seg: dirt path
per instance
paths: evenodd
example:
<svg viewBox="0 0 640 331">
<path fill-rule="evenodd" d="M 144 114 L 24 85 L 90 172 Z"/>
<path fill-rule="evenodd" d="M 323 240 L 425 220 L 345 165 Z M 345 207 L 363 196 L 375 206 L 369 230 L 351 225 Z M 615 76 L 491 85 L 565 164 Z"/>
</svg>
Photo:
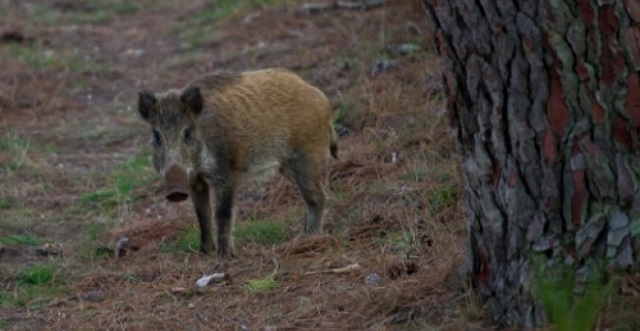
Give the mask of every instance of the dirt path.
<svg viewBox="0 0 640 331">
<path fill-rule="evenodd" d="M 464 322 L 459 313 L 460 297 L 453 275 L 461 260 L 463 226 L 458 207 L 458 173 L 442 110 L 442 94 L 437 83 L 438 71 L 426 32 L 425 19 L 418 2 L 397 0 L 368 11 L 330 10 L 308 16 L 299 12 L 301 1 L 239 8 L 206 1 L 165 0 L 161 1 L 20 1 L 0 0 L 0 292 L 0 329 L 375 329 L 409 329 L 439 326 L 454 329 Z M 201 74 L 218 70 L 242 70 L 269 67 L 289 67 L 330 96 L 337 120 L 348 134 L 340 140 L 340 160 L 330 163 L 329 205 L 324 236 L 299 237 L 304 209 L 294 189 L 282 179 L 273 179 L 266 188 L 247 187 L 240 195 L 237 230 L 239 257 L 226 264 L 196 253 L 197 239 L 195 216 L 189 204 L 168 204 L 157 195 L 159 184 L 148 163 L 148 132 L 135 110 L 137 92 L 142 89 L 162 90 L 182 85 Z M 225 282 L 199 291 L 194 284 L 197 278 L 215 271 L 231 276 Z M 125 237 L 130 241 L 117 260 L 113 254 L 115 242 Z M 249 1 L 228 2 L 240 7 Z"/>
</svg>

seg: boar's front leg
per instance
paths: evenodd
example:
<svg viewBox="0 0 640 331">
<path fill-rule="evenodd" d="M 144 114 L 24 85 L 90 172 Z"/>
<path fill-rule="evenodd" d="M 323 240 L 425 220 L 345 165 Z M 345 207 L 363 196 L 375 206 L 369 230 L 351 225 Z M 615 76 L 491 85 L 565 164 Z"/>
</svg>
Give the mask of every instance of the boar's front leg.
<svg viewBox="0 0 640 331">
<path fill-rule="evenodd" d="M 233 222 L 233 207 L 234 191 L 233 186 L 228 183 L 219 182 L 215 184 L 216 200 L 216 224 L 218 233 L 217 238 L 217 253 L 220 257 L 229 258 L 234 255 L 232 238 L 231 233 Z"/>
<path fill-rule="evenodd" d="M 208 184 L 202 177 L 197 176 L 191 187 L 191 196 L 195 209 L 200 229 L 200 251 L 204 254 L 209 254 L 213 248 L 213 243 L 211 231 L 211 212 L 210 189 Z"/>
</svg>

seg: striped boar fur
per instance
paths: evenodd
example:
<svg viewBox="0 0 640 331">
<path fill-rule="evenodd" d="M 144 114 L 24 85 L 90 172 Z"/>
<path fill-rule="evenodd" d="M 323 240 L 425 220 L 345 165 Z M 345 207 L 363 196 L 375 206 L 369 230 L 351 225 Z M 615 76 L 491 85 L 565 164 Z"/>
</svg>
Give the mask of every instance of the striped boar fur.
<svg viewBox="0 0 640 331">
<path fill-rule="evenodd" d="M 215 218 L 217 230 L 217 253 L 224 258 L 233 255 L 232 229 L 234 197 L 243 179 L 262 175 L 275 168 L 297 186 L 308 209 L 304 227 L 304 233 L 320 232 L 325 207 L 324 172 L 327 154 L 337 157 L 336 136 L 332 125 L 330 104 L 325 95 L 318 89 L 308 84 L 292 72 L 282 69 L 268 69 L 241 73 L 210 74 L 196 79 L 183 88 L 162 93 L 140 92 L 138 98 L 138 110 L 142 118 L 150 125 L 153 139 L 152 163 L 164 180 L 166 198 L 171 201 L 182 201 L 191 196 L 200 228 L 202 253 L 209 253 L 214 246 L 211 230 L 211 219 Z M 215 197 L 215 209 L 213 214 L 210 199 L 211 191 Z"/>
</svg>

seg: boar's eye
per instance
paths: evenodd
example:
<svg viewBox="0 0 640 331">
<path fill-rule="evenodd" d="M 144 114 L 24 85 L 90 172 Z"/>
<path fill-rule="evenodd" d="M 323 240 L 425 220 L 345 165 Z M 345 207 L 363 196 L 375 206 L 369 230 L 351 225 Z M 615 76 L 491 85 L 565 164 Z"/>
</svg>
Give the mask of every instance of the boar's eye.
<svg viewBox="0 0 640 331">
<path fill-rule="evenodd" d="M 162 142 L 161 137 L 159 132 L 155 130 L 153 130 L 153 136 L 152 145 L 157 148 L 158 146 L 159 148 L 162 144 Z"/>
<path fill-rule="evenodd" d="M 193 143 L 193 127 L 188 127 L 184 132 L 184 143 L 186 144 L 190 144 L 192 141 Z"/>
</svg>

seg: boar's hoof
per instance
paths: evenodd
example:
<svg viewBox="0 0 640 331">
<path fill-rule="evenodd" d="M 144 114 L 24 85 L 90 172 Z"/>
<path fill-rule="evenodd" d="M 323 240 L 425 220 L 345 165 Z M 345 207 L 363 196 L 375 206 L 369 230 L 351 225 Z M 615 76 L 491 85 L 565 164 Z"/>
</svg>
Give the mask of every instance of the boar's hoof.
<svg viewBox="0 0 640 331">
<path fill-rule="evenodd" d="M 171 192 L 166 195 L 167 200 L 168 200 L 172 202 L 178 202 L 183 201 L 188 198 L 189 194 L 185 192 L 177 191 L 173 191 L 175 192 Z"/>
</svg>

